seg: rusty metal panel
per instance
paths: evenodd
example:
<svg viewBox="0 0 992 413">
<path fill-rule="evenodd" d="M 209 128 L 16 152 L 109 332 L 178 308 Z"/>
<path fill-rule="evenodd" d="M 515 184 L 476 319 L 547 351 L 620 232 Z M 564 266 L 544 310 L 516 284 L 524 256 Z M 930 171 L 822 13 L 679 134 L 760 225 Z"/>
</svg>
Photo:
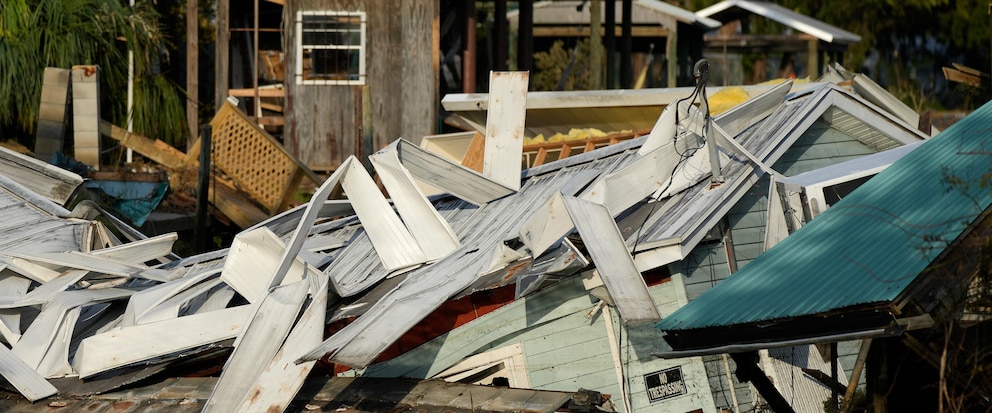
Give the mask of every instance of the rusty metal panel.
<svg viewBox="0 0 992 413">
<path fill-rule="evenodd" d="M 296 363 L 297 359 L 310 349 L 320 344 L 325 326 L 325 318 L 328 302 L 328 276 L 315 272 L 311 280 L 311 300 L 275 356 L 253 383 L 252 388 L 247 391 L 246 396 L 237 407 L 236 411 L 285 411 L 301 387 L 316 362 L 315 361 Z"/>
</svg>

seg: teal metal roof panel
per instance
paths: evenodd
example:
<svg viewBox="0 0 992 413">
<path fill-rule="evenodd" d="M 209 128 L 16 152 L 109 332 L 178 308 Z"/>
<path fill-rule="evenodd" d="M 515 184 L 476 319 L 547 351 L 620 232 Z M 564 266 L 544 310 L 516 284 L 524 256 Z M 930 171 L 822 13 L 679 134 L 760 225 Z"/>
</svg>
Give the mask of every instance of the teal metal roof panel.
<svg viewBox="0 0 992 413">
<path fill-rule="evenodd" d="M 992 164 L 992 105 L 987 104 L 936 137 L 930 140 L 863 185 L 798 231 L 718 285 L 655 325 L 666 332 L 743 324 L 817 314 L 858 305 L 892 301 L 953 241 L 992 203 L 992 191 L 978 184 L 989 171 Z"/>
</svg>

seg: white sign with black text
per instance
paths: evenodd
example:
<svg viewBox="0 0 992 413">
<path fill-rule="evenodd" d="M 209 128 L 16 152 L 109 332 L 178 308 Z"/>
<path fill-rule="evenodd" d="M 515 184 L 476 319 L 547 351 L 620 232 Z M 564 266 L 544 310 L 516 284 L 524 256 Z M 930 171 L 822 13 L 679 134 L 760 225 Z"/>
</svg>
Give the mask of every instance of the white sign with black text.
<svg viewBox="0 0 992 413">
<path fill-rule="evenodd" d="M 644 378 L 647 394 L 651 402 L 655 402 L 687 394 L 687 389 L 682 372 L 681 366 L 656 372 L 645 375 Z"/>
</svg>

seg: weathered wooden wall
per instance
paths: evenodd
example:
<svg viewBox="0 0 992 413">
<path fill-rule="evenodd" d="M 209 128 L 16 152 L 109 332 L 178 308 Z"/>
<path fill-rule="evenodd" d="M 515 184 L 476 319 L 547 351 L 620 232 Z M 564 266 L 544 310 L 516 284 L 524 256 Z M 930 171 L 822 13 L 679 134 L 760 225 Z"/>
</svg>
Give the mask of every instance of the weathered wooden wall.
<svg viewBox="0 0 992 413">
<path fill-rule="evenodd" d="M 400 2 L 381 0 L 288 0 L 284 9 L 284 49 L 286 53 L 286 91 L 284 144 L 294 154 L 314 170 L 334 170 L 348 155 L 367 156 L 401 136 L 418 143 L 423 136 L 436 133 L 439 101 L 438 75 L 439 55 L 439 3 L 435 0 L 407 0 Z M 298 11 L 364 11 L 366 15 L 366 85 L 295 85 L 296 48 L 295 17 Z M 370 108 L 371 134 L 363 130 L 363 87 L 367 89 L 365 106 Z M 363 141 L 363 133 L 371 136 L 371 147 Z"/>
</svg>

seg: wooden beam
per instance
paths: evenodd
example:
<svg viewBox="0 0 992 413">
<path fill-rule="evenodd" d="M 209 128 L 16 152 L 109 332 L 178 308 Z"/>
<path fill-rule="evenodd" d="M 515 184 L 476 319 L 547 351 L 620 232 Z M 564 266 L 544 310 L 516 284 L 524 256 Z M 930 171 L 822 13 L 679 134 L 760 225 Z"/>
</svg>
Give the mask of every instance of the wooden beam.
<svg viewBox="0 0 992 413">
<path fill-rule="evenodd" d="M 262 109 L 276 112 L 283 113 L 284 109 L 282 105 L 278 105 L 273 103 L 264 102 L 264 101 L 260 103 Z"/>
<path fill-rule="evenodd" d="M 263 126 L 285 126 L 285 118 L 281 116 L 263 116 L 256 119 L 258 125 Z"/>
<path fill-rule="evenodd" d="M 461 164 L 466 167 L 482 174 L 483 169 L 485 144 L 485 137 L 481 132 L 476 132 L 464 157 Z"/>
<path fill-rule="evenodd" d="M 540 148 L 537 152 L 535 159 L 532 164 L 531 167 L 539 166 L 545 163 L 548 152 L 546 148 Z"/>
<path fill-rule="evenodd" d="M 590 26 L 538 26 L 533 29 L 534 37 L 589 37 L 591 33 Z M 645 26 L 632 27 L 632 37 L 667 37 L 671 33 L 663 27 Z M 621 34 L 621 28 L 614 28 L 615 36 Z M 601 29 L 599 34 L 605 35 L 607 29 Z"/>
<path fill-rule="evenodd" d="M 285 88 L 265 88 L 257 90 L 257 97 L 285 97 Z M 228 96 L 239 97 L 256 97 L 256 90 L 253 88 L 244 88 L 240 89 L 228 89 Z"/>
<path fill-rule="evenodd" d="M 981 77 L 964 72 L 953 68 L 943 67 L 942 69 L 945 77 L 948 81 L 966 84 L 973 87 L 981 87 Z"/>
<path fill-rule="evenodd" d="M 121 145 L 129 148 L 171 170 L 170 184 L 174 187 L 178 185 L 182 174 L 175 172 L 188 168 L 195 168 L 198 162 L 186 163 L 186 154 L 166 143 L 158 140 L 129 132 L 104 120 L 101 124 L 101 133 L 121 142 Z M 246 228 L 269 217 L 269 215 L 263 211 L 231 185 L 222 180 L 211 180 L 210 197 L 212 204 L 228 218 L 242 228 Z"/>
<path fill-rule="evenodd" d="M 533 12 L 534 0 L 519 0 L 518 6 L 517 57 L 517 70 L 522 71 L 529 71 L 534 68 L 533 49 Z M 493 85 L 490 85 L 491 90 Z"/>
<path fill-rule="evenodd" d="M 632 88 L 633 79 L 632 56 L 632 4 L 633 0 L 622 0 L 621 5 L 621 50 L 620 73 L 620 87 L 624 89 L 628 89 Z"/>
<path fill-rule="evenodd" d="M 215 86 L 214 107 L 220 107 L 226 97 L 229 86 L 229 76 L 228 78 L 230 50 L 230 32 L 229 28 L 230 8 L 230 0 L 217 0 L 216 11 L 215 56 L 215 71 L 214 76 Z"/>
<path fill-rule="evenodd" d="M 476 26 L 477 22 L 475 1 L 466 1 L 464 4 L 464 31 L 463 68 L 463 93 L 476 93 L 476 57 L 477 53 L 476 38 Z"/>
<path fill-rule="evenodd" d="M 616 1 L 605 1 L 604 19 L 605 23 L 604 32 L 605 64 L 606 68 L 605 79 L 605 89 L 615 89 L 616 85 L 614 79 L 617 72 L 616 63 L 616 39 L 617 35 L 616 28 Z"/>
<path fill-rule="evenodd" d="M 199 84 L 198 79 L 198 58 L 199 52 L 198 31 L 199 27 L 198 4 L 197 0 L 186 0 L 186 35 L 187 39 L 186 58 L 186 92 L 187 96 L 186 113 L 189 131 L 187 139 L 187 147 L 197 140 L 199 128 L 198 105 L 199 98 L 198 93 Z"/>
<path fill-rule="evenodd" d="M 170 169 L 177 169 L 183 167 L 186 155 L 181 151 L 160 140 L 150 138 L 134 133 L 129 132 L 124 129 L 105 121 L 101 121 L 101 134 L 108 136 L 120 142 L 122 146 L 129 148 L 152 160 L 153 161 Z"/>
<path fill-rule="evenodd" d="M 971 68 L 958 63 L 952 63 L 952 66 L 956 69 L 965 73 L 975 76 L 983 76 L 982 72 L 976 69 Z"/>
<path fill-rule="evenodd" d="M 844 395 L 841 413 L 847 413 L 851 411 L 853 407 L 853 398 L 859 382 L 861 373 L 865 366 L 872 340 L 870 337 L 862 341 L 859 353 L 856 360 L 855 365 L 852 371 L 848 386 Z"/>
<path fill-rule="evenodd" d="M 514 190 L 518 190 L 520 186 L 521 159 L 524 135 L 526 111 L 526 100 L 529 81 L 529 72 L 519 71 L 515 72 L 491 72 L 489 102 L 487 114 L 485 148 L 483 170 L 484 175 Z"/>
<path fill-rule="evenodd" d="M 506 70 L 508 63 L 508 35 L 509 31 L 507 18 L 508 4 L 508 0 L 495 0 L 493 37 L 494 47 L 494 55 L 493 70 Z"/>
</svg>

